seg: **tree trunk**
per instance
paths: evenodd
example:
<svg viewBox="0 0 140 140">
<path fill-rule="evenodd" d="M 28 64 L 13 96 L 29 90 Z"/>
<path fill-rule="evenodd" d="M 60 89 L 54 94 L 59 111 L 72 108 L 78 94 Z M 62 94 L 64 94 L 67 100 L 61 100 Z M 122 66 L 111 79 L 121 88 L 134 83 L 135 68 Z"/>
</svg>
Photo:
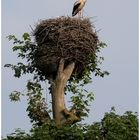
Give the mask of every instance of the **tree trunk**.
<svg viewBox="0 0 140 140">
<path fill-rule="evenodd" d="M 59 66 L 56 78 L 53 82 L 52 85 L 52 105 L 53 117 L 57 125 L 58 124 L 64 124 L 68 122 L 69 121 L 71 121 L 71 123 L 75 121 L 78 121 L 79 119 L 76 115 L 71 112 L 70 112 L 66 109 L 64 97 L 64 92 L 66 84 L 72 73 L 75 66 L 75 63 L 73 63 L 69 64 L 64 70 L 64 60 L 60 60 Z"/>
</svg>

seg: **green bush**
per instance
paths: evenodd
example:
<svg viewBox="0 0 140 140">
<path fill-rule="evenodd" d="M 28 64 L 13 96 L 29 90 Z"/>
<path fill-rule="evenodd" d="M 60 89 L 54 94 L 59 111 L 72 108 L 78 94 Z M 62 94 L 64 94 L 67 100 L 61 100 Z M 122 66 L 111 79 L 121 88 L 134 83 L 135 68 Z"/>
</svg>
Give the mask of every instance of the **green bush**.
<svg viewBox="0 0 140 140">
<path fill-rule="evenodd" d="M 109 113 L 105 113 L 105 114 L 101 122 L 94 122 L 94 123 L 90 125 L 78 124 L 62 126 L 57 126 L 54 122 L 50 122 L 46 123 L 41 126 L 34 126 L 31 130 L 29 134 L 26 134 L 25 132 L 18 129 L 16 132 L 8 136 L 4 139 L 2 140 L 138 140 L 138 118 L 137 113 L 129 112 L 128 111 L 121 115 L 116 114 L 115 110 L 112 109 Z"/>
</svg>

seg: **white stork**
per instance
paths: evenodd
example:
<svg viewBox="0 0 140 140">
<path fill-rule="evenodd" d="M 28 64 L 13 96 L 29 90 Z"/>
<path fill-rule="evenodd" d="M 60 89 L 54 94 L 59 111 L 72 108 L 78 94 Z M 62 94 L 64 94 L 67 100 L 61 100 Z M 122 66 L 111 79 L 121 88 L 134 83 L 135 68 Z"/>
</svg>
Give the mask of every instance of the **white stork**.
<svg viewBox="0 0 140 140">
<path fill-rule="evenodd" d="M 87 0 L 77 0 L 74 4 L 72 14 L 72 16 L 74 16 L 78 14 L 79 16 L 79 13 L 81 17 L 81 11 L 85 4 Z"/>
</svg>

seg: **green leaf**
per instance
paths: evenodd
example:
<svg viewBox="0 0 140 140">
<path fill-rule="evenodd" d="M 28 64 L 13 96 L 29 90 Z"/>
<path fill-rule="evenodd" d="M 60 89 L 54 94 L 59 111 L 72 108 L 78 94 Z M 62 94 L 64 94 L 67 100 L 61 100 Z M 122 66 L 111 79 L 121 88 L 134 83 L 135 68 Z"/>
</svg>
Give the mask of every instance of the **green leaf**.
<svg viewBox="0 0 140 140">
<path fill-rule="evenodd" d="M 22 37 L 23 37 L 24 40 L 30 40 L 30 36 L 27 32 L 25 33 L 24 33 Z"/>
<path fill-rule="evenodd" d="M 5 64 L 4 67 L 11 67 L 13 65 L 11 64 Z"/>
<path fill-rule="evenodd" d="M 11 101 L 16 101 L 14 102 L 19 101 L 20 101 L 20 96 L 22 95 L 23 97 L 23 94 L 22 93 L 17 91 L 13 91 L 9 96 L 9 97 Z"/>
</svg>

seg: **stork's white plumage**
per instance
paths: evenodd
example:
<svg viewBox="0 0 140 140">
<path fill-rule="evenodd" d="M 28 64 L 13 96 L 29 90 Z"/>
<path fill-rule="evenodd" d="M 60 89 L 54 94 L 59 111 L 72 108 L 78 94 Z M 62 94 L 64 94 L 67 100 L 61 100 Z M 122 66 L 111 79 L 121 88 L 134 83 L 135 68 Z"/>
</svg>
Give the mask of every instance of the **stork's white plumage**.
<svg viewBox="0 0 140 140">
<path fill-rule="evenodd" d="M 74 4 L 73 8 L 72 15 L 73 16 L 77 15 L 80 11 L 81 13 L 81 11 L 83 8 L 87 0 L 77 0 Z"/>
</svg>

